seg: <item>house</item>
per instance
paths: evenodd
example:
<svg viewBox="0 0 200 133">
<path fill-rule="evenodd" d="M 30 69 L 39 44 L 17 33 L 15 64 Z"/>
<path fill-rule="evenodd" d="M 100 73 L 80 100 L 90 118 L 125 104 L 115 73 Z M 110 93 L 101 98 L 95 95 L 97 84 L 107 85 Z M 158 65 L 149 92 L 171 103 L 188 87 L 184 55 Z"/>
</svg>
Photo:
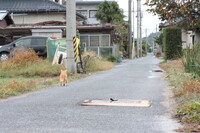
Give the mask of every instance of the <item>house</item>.
<svg viewBox="0 0 200 133">
<path fill-rule="evenodd" d="M 77 28 L 78 29 L 80 34 L 80 38 L 81 44 L 85 46 L 85 51 L 87 51 L 91 50 L 96 52 L 98 56 L 106 56 L 111 55 L 118 56 L 118 49 L 119 49 L 118 45 L 115 45 L 113 41 L 113 38 L 112 34 L 114 30 L 115 26 L 115 25 L 107 23 L 108 24 L 100 24 L 100 22 L 95 16 L 99 7 L 97 6 L 105 1 L 85 1 L 77 0 L 76 3 L 76 11 L 81 14 L 88 19 L 85 21 L 87 22 L 86 24 L 78 25 Z M 108 2 L 114 2 L 114 0 L 110 1 Z"/>
<path fill-rule="evenodd" d="M 57 27 L 55 26 L 59 26 L 62 25 L 62 26 L 66 25 L 66 19 L 65 21 L 66 15 L 66 7 L 63 5 L 59 5 L 61 4 L 48 0 L 13 0 L 15 1 L 9 0 L 0 0 L 0 10 L 6 10 L 11 13 L 11 15 L 15 23 L 15 25 L 11 26 L 5 30 L 0 30 L 0 32 L 6 33 L 10 35 L 11 36 L 15 36 L 36 35 L 42 35 L 49 36 L 56 35 L 56 37 L 62 37 L 62 32 L 63 28 Z M 78 13 L 76 13 L 77 24 L 78 23 L 85 20 L 85 17 Z M 56 34 L 53 33 L 55 30 Z"/>
<path fill-rule="evenodd" d="M 181 31 L 182 35 L 182 47 L 185 48 L 192 48 L 194 44 L 199 43 L 200 43 L 200 28 L 193 28 L 192 30 L 192 28 L 188 30 L 185 30 L 183 27 L 182 29 L 182 33 Z M 160 30 L 162 30 L 162 29 L 170 26 L 171 25 L 173 24 L 171 22 L 167 22 L 163 24 L 160 24 Z M 182 21 L 182 19 L 178 20 L 177 20 L 175 24 L 172 25 L 175 25 Z"/>
<path fill-rule="evenodd" d="M 99 21 L 95 18 L 95 17 L 98 7 L 98 5 L 102 3 L 104 1 L 76 1 L 76 11 L 81 14 L 87 18 L 87 23 L 90 24 L 98 24 L 101 22 Z"/>
<path fill-rule="evenodd" d="M 0 0 L 0 10 L 6 10 L 12 14 L 13 18 L 14 21 L 16 25 L 29 24 L 34 24 L 47 21 L 56 21 L 65 22 L 65 17 L 66 7 L 55 2 L 47 0 L 13 0 L 15 1 L 9 0 Z M 77 13 L 77 19 L 78 21 L 83 20 L 84 17 L 81 14 Z"/>
<path fill-rule="evenodd" d="M 76 0 L 76 11 L 81 14 L 87 18 L 87 24 L 99 24 L 100 22 L 101 21 L 97 20 L 95 16 L 98 9 L 98 5 L 104 2 L 105 1 L 88 1 Z M 107 1 L 110 2 L 115 2 L 115 0 L 109 0 L 111 1 Z"/>
<path fill-rule="evenodd" d="M 111 55 L 118 56 L 119 46 L 114 43 L 113 40 L 113 33 L 115 26 L 115 25 L 108 23 L 106 24 L 102 24 L 90 25 L 92 24 L 84 25 L 78 25 L 77 28 L 79 30 L 80 34 L 79 36 L 80 36 L 81 45 L 84 47 L 84 51 L 94 51 L 96 52 L 98 56 L 105 57 Z"/>
<path fill-rule="evenodd" d="M 8 26 L 12 24 L 14 24 L 14 22 L 10 15 L 8 11 L 0 10 L 0 28 L 3 29 L 4 29 Z"/>
<path fill-rule="evenodd" d="M 32 35 L 49 36 L 53 36 L 61 38 L 66 36 L 65 35 L 66 22 L 65 18 L 66 6 L 62 5 L 55 0 L 49 1 L 51 0 L 14 0 L 16 1 L 9 0 L 0 0 L 0 10 L 5 9 L 12 13 L 13 18 L 15 22 L 15 25 L 8 27 L 4 30 L 0 30 L 0 33 L 4 33 L 11 37 L 11 40 L 14 40 L 22 36 Z M 118 54 L 117 47 L 112 40 L 112 31 L 114 30 L 114 26 L 111 24 L 99 24 L 99 22 L 95 24 L 91 24 L 82 23 L 86 18 L 77 10 L 76 16 L 77 22 L 77 28 L 80 33 L 81 43 L 85 46 L 85 50 L 92 50 L 96 51 L 99 56 L 106 56 L 110 54 L 114 55 Z M 94 2 L 83 1 L 80 3 L 84 3 L 82 6 L 82 9 L 86 9 L 83 5 L 86 5 L 88 13 L 91 13 L 92 10 L 97 12 L 97 5 L 103 2 L 104 1 Z M 96 19 L 93 15 L 92 19 Z M 93 9 L 94 4 L 96 5 Z M 81 7 L 76 7 L 80 9 Z"/>
<path fill-rule="evenodd" d="M 13 20 L 10 15 L 8 11 L 2 10 L 0 10 L 0 29 L 4 29 L 8 26 L 12 24 L 14 24 Z M 8 39 L 6 39 L 6 37 L 0 34 L 0 46 L 7 43 Z"/>
</svg>

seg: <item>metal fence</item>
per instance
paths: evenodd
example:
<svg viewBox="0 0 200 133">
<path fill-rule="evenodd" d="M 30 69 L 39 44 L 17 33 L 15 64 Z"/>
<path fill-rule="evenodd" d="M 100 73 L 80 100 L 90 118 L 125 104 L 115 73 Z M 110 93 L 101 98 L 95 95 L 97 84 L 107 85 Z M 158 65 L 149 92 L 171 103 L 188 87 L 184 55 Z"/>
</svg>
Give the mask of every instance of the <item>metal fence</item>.
<svg viewBox="0 0 200 133">
<path fill-rule="evenodd" d="M 115 45 L 111 44 L 111 39 L 109 34 L 91 34 L 93 35 L 87 34 L 84 34 L 80 35 L 80 37 L 81 45 L 84 46 L 84 51 L 94 51 L 96 52 L 98 56 L 105 57 L 111 55 L 118 56 L 118 49 L 119 51 L 118 45 Z"/>
<path fill-rule="evenodd" d="M 111 43 L 110 35 L 108 34 L 81 34 L 80 37 L 81 43 L 86 45 L 87 46 L 109 46 L 113 45 Z"/>
</svg>

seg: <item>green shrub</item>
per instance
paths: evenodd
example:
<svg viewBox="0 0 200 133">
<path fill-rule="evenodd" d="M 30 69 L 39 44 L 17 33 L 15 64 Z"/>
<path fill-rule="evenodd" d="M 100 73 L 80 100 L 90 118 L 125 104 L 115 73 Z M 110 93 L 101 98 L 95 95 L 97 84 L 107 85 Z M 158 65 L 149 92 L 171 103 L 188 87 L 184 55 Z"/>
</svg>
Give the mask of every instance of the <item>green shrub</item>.
<svg viewBox="0 0 200 133">
<path fill-rule="evenodd" d="M 195 74 L 196 75 L 200 77 L 200 51 L 199 53 L 200 49 L 200 44 L 196 44 L 192 49 L 188 48 L 184 50 L 183 55 L 183 62 L 185 69 L 186 72 Z"/>
<path fill-rule="evenodd" d="M 165 59 L 167 60 L 179 58 L 182 54 L 182 44 L 181 33 L 181 29 L 179 28 L 173 27 L 169 27 L 171 28 L 167 28 L 163 29 L 163 41 L 164 47 Z"/>
<path fill-rule="evenodd" d="M 107 58 L 108 61 L 112 62 L 116 62 L 117 60 L 115 56 L 111 55 L 110 54 Z"/>
<path fill-rule="evenodd" d="M 200 107 L 200 103 L 195 103 L 189 106 L 186 106 L 181 109 L 180 108 L 177 112 L 177 115 L 180 117 L 182 117 L 182 120 L 188 121 L 195 122 L 200 124 L 200 111 L 199 113 Z"/>
</svg>

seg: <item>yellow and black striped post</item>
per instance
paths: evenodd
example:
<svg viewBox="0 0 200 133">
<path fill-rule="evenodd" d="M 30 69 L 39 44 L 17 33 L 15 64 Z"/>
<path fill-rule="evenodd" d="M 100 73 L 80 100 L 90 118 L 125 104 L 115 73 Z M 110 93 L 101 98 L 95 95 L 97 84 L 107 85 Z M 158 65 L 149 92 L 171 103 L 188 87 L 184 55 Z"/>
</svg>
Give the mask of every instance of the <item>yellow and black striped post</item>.
<svg viewBox="0 0 200 133">
<path fill-rule="evenodd" d="M 79 47 L 80 40 L 76 37 L 73 37 L 74 50 L 74 54 L 75 62 L 78 62 L 79 51 L 78 47 Z"/>
</svg>

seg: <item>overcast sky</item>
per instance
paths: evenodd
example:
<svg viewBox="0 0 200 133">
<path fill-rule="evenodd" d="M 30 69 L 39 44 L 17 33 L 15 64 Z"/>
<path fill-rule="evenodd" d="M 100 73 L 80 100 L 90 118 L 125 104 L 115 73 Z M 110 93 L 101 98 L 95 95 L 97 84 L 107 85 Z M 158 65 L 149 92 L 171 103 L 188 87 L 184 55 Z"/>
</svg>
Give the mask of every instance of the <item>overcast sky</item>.
<svg viewBox="0 0 200 133">
<path fill-rule="evenodd" d="M 156 32 L 156 28 L 157 26 L 157 31 L 159 30 L 158 28 L 160 21 L 158 18 L 158 16 L 154 16 L 154 15 L 146 11 L 147 8 L 148 10 L 148 7 L 144 5 L 143 4 L 144 4 L 146 0 L 140 0 L 142 1 L 142 12 L 143 16 L 142 21 L 142 29 L 143 37 L 146 36 L 145 31 L 147 28 L 147 33 L 148 35 L 153 32 Z M 117 0 L 120 7 L 121 8 L 123 9 L 126 16 L 128 16 L 128 0 Z M 137 33 L 136 35 L 137 29 L 137 17 L 136 19 L 137 11 L 137 0 L 134 0 L 135 9 L 134 12 L 135 16 L 134 19 L 135 19 L 134 23 L 135 31 L 134 29 L 135 33 L 135 37 L 137 37 Z M 127 18 L 126 19 L 127 21 Z"/>
</svg>

